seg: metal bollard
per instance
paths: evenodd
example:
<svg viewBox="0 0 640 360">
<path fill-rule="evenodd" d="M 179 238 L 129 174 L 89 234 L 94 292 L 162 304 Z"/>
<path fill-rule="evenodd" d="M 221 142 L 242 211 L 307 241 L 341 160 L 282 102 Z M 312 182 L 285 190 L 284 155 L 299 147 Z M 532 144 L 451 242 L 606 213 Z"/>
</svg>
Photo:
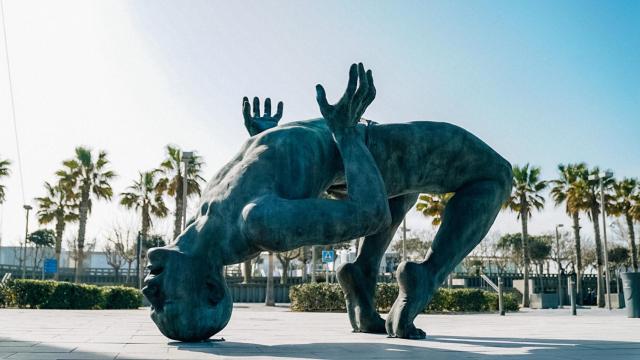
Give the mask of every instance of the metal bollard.
<svg viewBox="0 0 640 360">
<path fill-rule="evenodd" d="M 577 298 L 576 289 L 576 284 L 573 276 L 569 276 L 568 278 L 568 282 L 570 293 L 571 311 L 573 316 L 577 315 L 576 308 L 576 296 Z"/>
<path fill-rule="evenodd" d="M 500 316 L 504 316 L 505 314 L 503 303 L 503 281 L 501 276 L 499 276 L 498 279 L 498 290 L 499 312 Z"/>
</svg>

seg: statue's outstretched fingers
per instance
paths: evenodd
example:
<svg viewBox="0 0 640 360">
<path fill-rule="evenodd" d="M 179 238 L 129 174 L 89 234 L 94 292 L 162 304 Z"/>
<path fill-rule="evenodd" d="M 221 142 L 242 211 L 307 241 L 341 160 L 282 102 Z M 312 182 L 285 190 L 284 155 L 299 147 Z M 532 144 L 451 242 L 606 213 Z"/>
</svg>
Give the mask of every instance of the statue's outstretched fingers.
<svg viewBox="0 0 640 360">
<path fill-rule="evenodd" d="M 358 67 L 358 73 L 359 85 L 351 102 L 352 110 L 358 110 L 362 107 L 364 100 L 367 96 L 369 87 L 366 75 L 363 64 L 359 62 Z"/>
<path fill-rule="evenodd" d="M 266 98 L 264 102 L 264 116 L 270 118 L 271 116 L 271 100 L 270 98 Z"/>
<path fill-rule="evenodd" d="M 255 119 L 260 117 L 260 106 L 259 99 L 258 97 L 254 97 L 253 102 L 253 111 Z"/>
<path fill-rule="evenodd" d="M 277 105 L 277 110 L 275 116 L 274 114 L 274 119 L 276 123 L 280 121 L 283 115 L 283 103 L 281 100 Z"/>
<path fill-rule="evenodd" d="M 338 103 L 342 103 L 349 104 L 357 90 L 358 74 L 358 67 L 356 64 L 352 64 L 349 71 L 349 78 L 347 88 L 343 96 Z"/>
<path fill-rule="evenodd" d="M 372 103 L 372 102 L 375 98 L 376 94 L 376 90 L 373 79 L 371 70 L 368 70 L 366 76 L 367 74 L 367 79 L 369 86 L 368 96 L 367 96 L 366 100 L 367 106 Z"/>
<path fill-rule="evenodd" d="M 252 121 L 251 112 L 251 107 L 248 99 L 245 95 L 245 97 L 243 97 L 242 112 L 244 120 L 244 124 L 247 129 L 249 130 Z"/>
<path fill-rule="evenodd" d="M 325 119 L 326 119 L 330 117 L 331 107 L 328 103 L 326 96 L 326 93 L 322 85 L 318 84 L 316 86 L 316 91 L 317 95 L 316 96 L 317 102 L 320 108 L 321 113 Z"/>
</svg>

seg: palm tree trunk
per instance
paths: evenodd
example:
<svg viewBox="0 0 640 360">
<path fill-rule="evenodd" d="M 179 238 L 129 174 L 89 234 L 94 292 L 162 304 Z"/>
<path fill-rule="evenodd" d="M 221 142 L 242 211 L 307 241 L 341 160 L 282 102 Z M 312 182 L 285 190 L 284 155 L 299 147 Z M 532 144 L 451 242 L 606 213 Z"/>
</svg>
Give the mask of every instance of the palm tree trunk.
<svg viewBox="0 0 640 360">
<path fill-rule="evenodd" d="M 252 273 L 251 275 L 252 265 L 252 260 L 250 259 L 243 263 L 243 283 L 246 284 L 250 282 L 251 281 Z"/>
<path fill-rule="evenodd" d="M 596 250 L 597 270 L 597 307 L 605 307 L 604 289 L 603 268 L 602 246 L 601 242 L 599 224 L 599 209 L 595 206 L 591 208 L 591 218 L 594 228 L 594 234 Z"/>
<path fill-rule="evenodd" d="M 182 231 L 183 200 L 182 177 L 178 175 L 178 184 L 176 184 L 175 207 L 176 209 L 174 221 L 174 228 L 173 237 L 175 241 Z"/>
<path fill-rule="evenodd" d="M 638 255 L 635 240 L 635 233 L 633 225 L 633 219 L 628 211 L 625 215 L 626 220 L 629 232 L 629 249 L 631 253 L 632 267 L 634 272 L 638 272 Z"/>
<path fill-rule="evenodd" d="M 146 250 L 147 250 L 145 245 L 147 242 L 149 231 L 151 225 L 151 221 L 149 211 L 149 205 L 145 203 L 142 208 L 142 223 L 141 230 L 142 242 L 140 250 L 141 251 L 140 256 L 140 260 L 138 264 L 139 268 L 138 273 L 139 278 L 144 276 L 144 269 L 146 265 Z"/>
<path fill-rule="evenodd" d="M 142 208 L 142 217 L 141 232 L 145 240 L 146 239 L 147 239 L 151 225 L 151 222 L 149 210 L 149 206 L 148 204 L 144 204 Z"/>
<path fill-rule="evenodd" d="M 529 256 L 528 245 L 527 212 L 525 207 L 521 212 L 522 232 L 522 245 L 524 268 L 524 273 L 523 280 L 524 278 L 523 301 L 523 307 L 530 307 L 529 272 L 529 265 L 530 261 Z"/>
<path fill-rule="evenodd" d="M 56 222 L 56 228 L 55 251 L 55 255 L 56 263 L 58 268 L 54 275 L 54 280 L 57 281 L 59 280 L 60 261 L 61 253 L 61 244 L 65 226 L 64 217 L 62 216 L 58 216 Z"/>
<path fill-rule="evenodd" d="M 127 274 L 125 279 L 125 283 L 127 284 L 129 283 L 131 270 L 132 262 L 130 261 L 128 261 L 128 269 Z"/>
<path fill-rule="evenodd" d="M 84 186 L 82 190 L 80 206 L 79 213 L 79 225 L 77 243 L 76 265 L 75 267 L 74 282 L 78 283 L 83 270 L 84 250 L 84 244 L 86 232 L 86 226 L 88 214 L 89 190 L 88 186 Z"/>
<path fill-rule="evenodd" d="M 575 211 L 572 215 L 575 242 L 576 264 L 576 295 L 578 304 L 582 306 L 582 266 L 581 243 L 580 232 L 579 217 L 579 213 Z"/>
<path fill-rule="evenodd" d="M 308 247 L 304 246 L 301 249 L 301 254 L 299 259 L 302 263 L 301 275 L 302 279 L 302 283 L 306 283 L 307 277 L 307 265 L 308 259 L 306 256 L 306 252 L 307 248 Z"/>
<path fill-rule="evenodd" d="M 265 306 L 275 306 L 274 293 L 274 281 L 273 277 L 274 267 L 274 256 L 273 252 L 268 252 L 268 271 L 267 276 L 266 293 Z"/>
<path fill-rule="evenodd" d="M 285 258 L 284 261 L 285 262 L 282 262 L 283 269 L 280 281 L 280 284 L 286 284 L 288 280 L 288 274 L 290 263 L 291 260 L 289 258 Z"/>
<path fill-rule="evenodd" d="M 316 281 L 315 272 L 317 260 L 316 251 L 316 246 L 311 246 L 312 257 L 311 262 L 311 283 L 315 283 Z"/>
</svg>

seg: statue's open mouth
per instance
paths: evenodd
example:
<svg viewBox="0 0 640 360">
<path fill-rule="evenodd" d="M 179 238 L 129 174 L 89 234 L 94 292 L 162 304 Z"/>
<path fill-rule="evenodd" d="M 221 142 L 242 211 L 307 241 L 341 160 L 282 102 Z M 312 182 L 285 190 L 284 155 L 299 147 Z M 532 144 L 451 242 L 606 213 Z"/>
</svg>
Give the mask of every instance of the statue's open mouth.
<svg viewBox="0 0 640 360">
<path fill-rule="evenodd" d="M 162 281 L 163 272 L 164 268 L 161 266 L 151 264 L 146 267 L 149 269 L 149 274 L 145 277 L 144 282 L 144 286 L 142 290 L 143 295 L 148 299 L 151 304 L 151 311 L 162 311 L 164 307 L 168 302 L 164 297 L 161 292 L 160 285 Z"/>
</svg>

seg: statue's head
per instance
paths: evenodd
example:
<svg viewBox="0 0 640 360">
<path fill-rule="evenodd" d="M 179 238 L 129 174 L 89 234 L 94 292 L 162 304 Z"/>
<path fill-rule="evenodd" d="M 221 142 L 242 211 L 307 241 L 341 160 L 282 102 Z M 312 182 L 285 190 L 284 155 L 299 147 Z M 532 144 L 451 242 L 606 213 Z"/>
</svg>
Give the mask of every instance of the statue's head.
<svg viewBox="0 0 640 360">
<path fill-rule="evenodd" d="M 172 339 L 182 341 L 199 341 L 208 339 L 225 327 L 230 318 L 232 310 L 232 301 L 222 273 L 222 266 L 213 265 L 203 256 L 197 256 L 186 254 L 173 247 L 151 248 L 148 253 L 148 257 L 150 274 L 145 278 L 145 287 L 141 290 L 152 305 L 151 317 L 163 334 Z"/>
</svg>

